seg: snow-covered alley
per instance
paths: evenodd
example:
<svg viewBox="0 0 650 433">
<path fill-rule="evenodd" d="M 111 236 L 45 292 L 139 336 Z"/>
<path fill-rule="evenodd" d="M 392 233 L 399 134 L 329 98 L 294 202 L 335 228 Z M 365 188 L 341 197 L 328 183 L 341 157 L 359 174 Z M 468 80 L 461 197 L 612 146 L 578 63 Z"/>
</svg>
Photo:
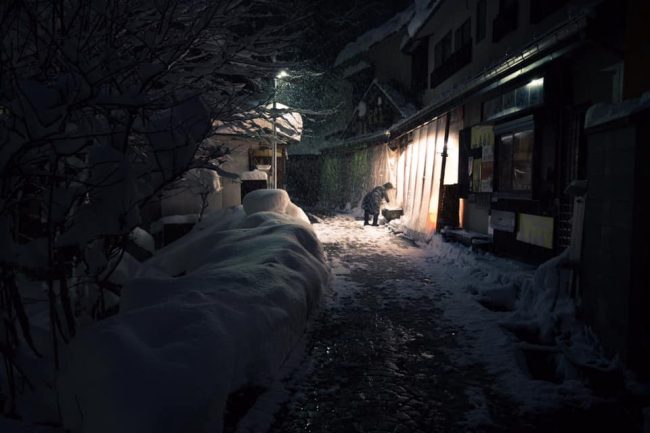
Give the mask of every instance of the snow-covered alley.
<svg viewBox="0 0 650 433">
<path fill-rule="evenodd" d="M 269 433 L 292 432 L 537 432 L 562 431 L 634 431 L 638 420 L 612 399 L 596 397 L 581 381 L 559 377 L 549 368 L 527 364 L 519 347 L 522 343 L 500 325 L 511 313 L 488 303 L 489 292 L 505 291 L 532 277 L 533 269 L 522 264 L 468 251 L 465 247 L 434 241 L 433 245 L 418 245 L 384 227 L 363 227 L 362 222 L 344 214 L 313 225 L 326 250 L 333 274 L 332 291 L 327 295 L 320 313 L 313 321 L 306 337 L 304 358 L 299 355 L 273 390 L 263 393 L 238 426 L 230 425 L 226 430 L 245 432 L 260 432 L 268 428 Z"/>
</svg>

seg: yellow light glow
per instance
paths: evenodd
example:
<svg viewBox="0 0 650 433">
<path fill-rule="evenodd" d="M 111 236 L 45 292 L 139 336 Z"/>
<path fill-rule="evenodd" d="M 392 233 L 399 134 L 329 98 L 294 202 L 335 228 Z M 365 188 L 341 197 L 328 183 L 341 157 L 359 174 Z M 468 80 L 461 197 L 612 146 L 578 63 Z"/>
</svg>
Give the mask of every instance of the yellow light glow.
<svg viewBox="0 0 650 433">
<path fill-rule="evenodd" d="M 464 228 L 464 223 L 465 203 L 465 199 L 460 198 L 462 199 L 459 199 L 459 224 L 460 228 Z"/>
</svg>

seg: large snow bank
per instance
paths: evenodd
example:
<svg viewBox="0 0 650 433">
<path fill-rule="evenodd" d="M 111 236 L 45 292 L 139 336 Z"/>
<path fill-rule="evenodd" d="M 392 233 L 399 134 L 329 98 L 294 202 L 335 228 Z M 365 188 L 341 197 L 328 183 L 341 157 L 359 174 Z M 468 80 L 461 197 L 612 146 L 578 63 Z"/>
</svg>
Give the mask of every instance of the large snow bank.
<svg viewBox="0 0 650 433">
<path fill-rule="evenodd" d="M 612 360 L 606 357 L 598 340 L 591 330 L 577 319 L 575 299 L 571 289 L 572 279 L 571 271 L 568 265 L 569 250 L 565 249 L 562 253 L 539 266 L 535 272 L 534 278 L 523 282 L 513 314 L 503 322 L 504 327 L 526 337 L 536 344 L 555 346 L 561 352 L 556 359 L 557 374 L 564 379 L 573 379 L 576 375 L 575 368 L 594 368 L 614 374 L 620 367 L 617 359 Z"/>
<path fill-rule="evenodd" d="M 110 433 L 221 432 L 223 423 L 222 416 L 228 395 L 247 384 L 264 386 L 269 383 L 302 334 L 308 316 L 318 301 L 329 276 L 320 244 L 310 226 L 292 215 L 296 211 L 285 192 L 263 190 L 248 194 L 244 205 L 208 214 L 189 234 L 156 253 L 140 270 L 139 277 L 131 280 L 124 289 L 119 314 L 96 324 L 77 337 L 68 347 L 60 378 L 60 404 L 65 426 L 75 432 Z"/>
<path fill-rule="evenodd" d="M 309 219 L 302 209 L 291 202 L 286 191 L 279 189 L 261 189 L 248 193 L 243 200 L 243 208 L 247 215 L 252 215 L 259 212 L 270 211 L 288 215 L 308 224 L 310 223 Z"/>
<path fill-rule="evenodd" d="M 606 357 L 598 340 L 590 329 L 578 319 L 575 295 L 571 285 L 573 278 L 567 250 L 532 270 L 514 261 L 500 259 L 478 251 L 470 254 L 468 249 L 455 244 L 445 243 L 435 235 L 429 245 L 429 251 L 448 267 L 454 267 L 454 278 L 461 283 L 464 290 L 472 295 L 478 303 L 499 315 L 498 321 L 501 328 L 507 331 L 522 350 L 549 351 L 552 355 L 556 378 L 565 388 L 574 391 L 579 387 L 577 380 L 585 375 L 585 369 L 597 370 L 604 375 L 609 375 L 611 380 L 616 380 L 620 365 L 617 360 Z M 497 363 L 494 367 L 494 372 L 499 372 L 501 367 Z"/>
<path fill-rule="evenodd" d="M 462 326 L 469 350 L 453 360 L 461 365 L 470 365 L 479 360 L 496 379 L 499 390 L 517 401 L 524 412 L 557 407 L 567 402 L 578 405 L 588 405 L 592 398 L 580 365 L 599 366 L 600 371 L 616 369 L 613 363 L 604 357 L 595 338 L 575 314 L 575 302 L 567 284 L 571 279 L 565 264 L 565 254 L 553 259 L 536 268 L 513 260 L 504 259 L 454 243 L 445 242 L 436 234 L 427 244 L 422 243 L 426 266 L 432 277 L 444 282 L 450 289 L 450 298 L 443 300 L 444 315 Z M 543 362 L 542 372 L 532 368 L 528 357 Z M 467 304 L 468 294 L 475 300 L 473 304 Z M 552 380 L 538 376 L 546 373 Z"/>
</svg>

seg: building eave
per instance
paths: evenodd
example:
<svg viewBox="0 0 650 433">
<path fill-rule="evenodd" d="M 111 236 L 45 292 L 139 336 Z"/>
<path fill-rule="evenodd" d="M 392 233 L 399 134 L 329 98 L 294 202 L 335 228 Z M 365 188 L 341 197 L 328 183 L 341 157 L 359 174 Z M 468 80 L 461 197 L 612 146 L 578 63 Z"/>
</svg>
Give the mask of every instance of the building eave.
<svg viewBox="0 0 650 433">
<path fill-rule="evenodd" d="M 439 95 L 428 105 L 409 117 L 395 124 L 389 129 L 391 137 L 397 137 L 419 126 L 432 120 L 469 99 L 485 93 L 525 75 L 529 74 L 555 60 L 578 48 L 583 42 L 579 36 L 582 30 L 586 29 L 588 22 L 587 15 L 583 14 L 561 24 L 544 35 L 536 39 L 517 54 L 498 64 L 445 93 Z"/>
</svg>

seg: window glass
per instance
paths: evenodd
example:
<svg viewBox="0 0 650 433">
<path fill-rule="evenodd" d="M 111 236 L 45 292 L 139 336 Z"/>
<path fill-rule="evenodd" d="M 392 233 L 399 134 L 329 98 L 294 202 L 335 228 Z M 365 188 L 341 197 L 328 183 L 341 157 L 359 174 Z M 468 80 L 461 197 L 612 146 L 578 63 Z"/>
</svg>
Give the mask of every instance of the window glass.
<svg viewBox="0 0 650 433">
<path fill-rule="evenodd" d="M 469 17 L 464 23 L 462 26 L 462 30 L 463 44 L 464 45 L 471 43 L 471 20 Z"/>
<path fill-rule="evenodd" d="M 498 180 L 497 178 L 498 191 L 504 192 L 523 191 L 530 191 L 532 188 L 532 168 L 533 156 L 534 134 L 534 130 L 526 130 L 513 133 L 505 134 L 498 137 Z"/>
<path fill-rule="evenodd" d="M 452 51 L 452 33 L 450 30 L 436 45 L 434 51 L 434 59 L 436 68 L 440 67 L 451 55 Z"/>
<path fill-rule="evenodd" d="M 412 77 L 412 87 L 415 92 L 425 89 L 427 85 L 429 62 L 428 55 L 429 49 L 428 38 L 425 38 L 421 41 L 419 46 L 413 54 L 412 59 L 412 67 L 411 71 Z"/>
<path fill-rule="evenodd" d="M 498 42 L 507 34 L 517 29 L 518 21 L 518 0 L 500 0 L 499 5 L 499 11 L 493 22 L 493 42 Z"/>
<path fill-rule="evenodd" d="M 471 22 L 469 18 L 456 30 L 455 37 L 455 49 L 456 51 L 467 45 L 471 43 Z"/>
<path fill-rule="evenodd" d="M 476 23 L 476 41 L 478 42 L 484 39 L 486 32 L 486 0 L 479 0 L 477 3 L 477 10 L 476 14 L 477 18 Z"/>
<path fill-rule="evenodd" d="M 530 191 L 532 183 L 532 168 L 533 146 L 534 139 L 532 130 L 519 132 L 514 134 L 513 149 L 513 172 L 512 189 L 516 191 Z"/>
<path fill-rule="evenodd" d="M 498 143 L 498 184 L 498 191 L 508 191 L 512 190 L 512 158 L 513 138 L 511 134 L 500 137 Z"/>
</svg>

